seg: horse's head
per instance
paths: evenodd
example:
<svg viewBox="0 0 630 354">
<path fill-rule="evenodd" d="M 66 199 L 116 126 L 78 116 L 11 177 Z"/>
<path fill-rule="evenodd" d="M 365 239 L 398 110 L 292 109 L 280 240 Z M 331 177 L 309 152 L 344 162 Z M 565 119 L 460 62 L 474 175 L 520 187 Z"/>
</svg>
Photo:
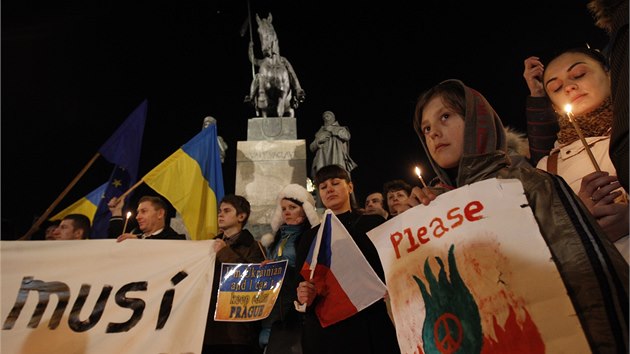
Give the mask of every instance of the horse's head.
<svg viewBox="0 0 630 354">
<path fill-rule="evenodd" d="M 272 57 L 274 54 L 279 55 L 279 50 L 278 39 L 274 28 L 272 24 L 272 17 L 271 12 L 267 18 L 261 19 L 256 13 L 256 19 L 258 26 L 257 30 L 259 34 L 261 43 L 262 51 L 265 57 Z"/>
</svg>

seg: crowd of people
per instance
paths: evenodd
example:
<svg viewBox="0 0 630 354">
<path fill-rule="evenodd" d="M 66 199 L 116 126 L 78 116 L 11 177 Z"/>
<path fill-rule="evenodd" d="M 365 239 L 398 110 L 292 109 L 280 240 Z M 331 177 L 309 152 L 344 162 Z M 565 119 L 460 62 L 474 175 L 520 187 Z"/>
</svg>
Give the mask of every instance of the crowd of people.
<svg viewBox="0 0 630 354">
<path fill-rule="evenodd" d="M 347 153 L 335 154 L 334 135 L 344 144 L 351 138 L 346 127 L 339 126 L 332 112 L 324 112 L 324 125 L 311 144 L 311 151 L 317 153 L 312 172 L 316 189 L 315 196 L 299 185 L 289 184 L 279 192 L 271 223 L 272 232 L 261 237 L 260 242 L 245 228 L 251 211 L 249 202 L 243 196 L 228 194 L 219 202 L 218 215 L 219 234 L 215 239 L 216 260 L 213 289 L 217 289 L 222 263 L 262 263 L 287 259 L 288 266 L 280 294 L 269 317 L 254 322 L 220 322 L 213 319 L 217 297 L 216 290 L 212 294 L 203 344 L 203 353 L 399 353 L 396 332 L 385 298 L 332 326 L 322 328 L 313 309 L 327 292 L 299 274 L 320 224 L 317 206 L 331 210 L 341 222 L 378 276 L 385 282 L 384 272 L 376 249 L 367 236 L 368 231 L 420 204 L 429 205 L 441 194 L 469 184 L 492 178 L 519 180 L 523 185 L 525 196 L 556 264 L 592 351 L 598 353 L 628 353 L 628 262 L 630 258 L 628 192 L 628 51 L 627 1 L 594 0 L 589 3 L 599 25 L 610 33 L 611 44 L 605 53 L 588 47 L 563 50 L 544 63 L 537 55 L 525 58 L 523 76 L 530 92 L 525 109 L 527 120 L 527 137 L 515 136 L 482 94 L 458 79 L 449 79 L 436 84 L 418 97 L 413 118 L 413 127 L 437 177 L 426 186 L 414 187 L 399 179 L 384 182 L 382 190 L 368 193 L 362 208 L 353 207 L 354 182 L 350 173 L 356 165 Z M 112 214 L 109 237 L 121 242 L 130 238 L 185 240 L 168 225 L 167 203 L 158 196 L 145 196 L 139 200 L 135 220 L 128 226 L 122 216 L 123 200 L 111 199 L 109 206 Z M 89 218 L 72 213 L 46 231 L 46 240 L 86 240 L 90 232 Z M 338 155 L 342 158 L 334 163 L 327 162 L 326 155 Z M 565 112 L 565 104 L 571 104 L 571 114 Z M 307 306 L 303 313 L 294 304 Z"/>
</svg>

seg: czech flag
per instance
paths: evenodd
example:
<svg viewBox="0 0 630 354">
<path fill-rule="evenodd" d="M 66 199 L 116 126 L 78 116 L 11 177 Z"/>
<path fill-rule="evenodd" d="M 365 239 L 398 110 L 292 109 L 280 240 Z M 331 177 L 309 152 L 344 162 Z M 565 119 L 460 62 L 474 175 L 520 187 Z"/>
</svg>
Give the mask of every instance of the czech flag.
<svg viewBox="0 0 630 354">
<path fill-rule="evenodd" d="M 317 235 L 312 244 L 309 253 L 301 270 L 301 274 L 305 279 L 309 279 L 314 282 L 319 298 L 315 310 L 322 327 L 326 327 L 348 318 L 376 302 L 385 296 L 387 289 L 385 285 L 371 267 L 344 226 L 330 210 L 326 210 L 324 220 L 320 225 Z"/>
</svg>

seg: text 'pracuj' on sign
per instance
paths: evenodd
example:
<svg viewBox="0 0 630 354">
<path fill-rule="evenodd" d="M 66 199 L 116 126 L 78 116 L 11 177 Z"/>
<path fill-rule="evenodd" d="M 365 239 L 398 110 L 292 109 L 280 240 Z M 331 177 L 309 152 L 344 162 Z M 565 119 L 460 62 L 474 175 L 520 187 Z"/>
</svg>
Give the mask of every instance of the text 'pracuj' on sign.
<svg viewBox="0 0 630 354">
<path fill-rule="evenodd" d="M 217 299 L 216 311 L 213 318 L 217 321 L 230 321 L 243 322 L 259 320 L 268 317 L 279 294 L 287 268 L 287 260 L 261 264 L 248 264 L 224 263 L 222 267 Z"/>
</svg>

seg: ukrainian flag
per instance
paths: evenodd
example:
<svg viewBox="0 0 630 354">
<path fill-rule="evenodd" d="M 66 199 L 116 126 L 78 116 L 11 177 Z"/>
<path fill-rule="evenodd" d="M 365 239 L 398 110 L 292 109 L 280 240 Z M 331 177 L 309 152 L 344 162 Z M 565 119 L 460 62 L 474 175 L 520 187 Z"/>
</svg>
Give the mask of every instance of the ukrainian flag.
<svg viewBox="0 0 630 354">
<path fill-rule="evenodd" d="M 50 218 L 49 220 L 53 221 L 62 219 L 66 216 L 70 214 L 82 214 L 86 216 L 90 219 L 90 223 L 92 223 L 99 203 L 108 186 L 108 182 L 107 182 L 88 194 L 57 214 Z"/>
<path fill-rule="evenodd" d="M 214 124 L 204 129 L 169 157 L 144 176 L 142 180 L 154 190 L 166 198 L 182 216 L 183 221 L 192 240 L 203 240 L 213 238 L 218 234 L 218 202 L 224 197 L 223 178 L 217 136 L 217 126 Z"/>
</svg>

